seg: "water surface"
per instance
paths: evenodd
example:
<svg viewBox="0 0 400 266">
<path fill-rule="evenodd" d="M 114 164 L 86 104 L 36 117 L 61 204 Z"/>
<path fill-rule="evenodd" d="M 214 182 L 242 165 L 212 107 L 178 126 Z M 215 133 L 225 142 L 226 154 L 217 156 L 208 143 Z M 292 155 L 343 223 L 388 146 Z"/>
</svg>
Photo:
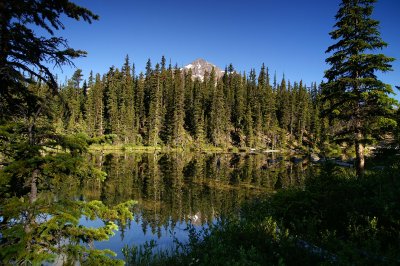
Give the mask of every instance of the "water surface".
<svg viewBox="0 0 400 266">
<path fill-rule="evenodd" d="M 187 225 L 189 221 L 199 229 L 221 217 L 225 217 L 230 215 L 237 216 L 241 205 L 245 202 L 282 188 L 302 185 L 305 177 L 313 170 L 305 161 L 294 163 L 281 157 L 277 154 L 256 154 L 172 153 L 143 153 L 109 154 L 95 153 L 89 158 L 107 173 L 107 179 L 103 182 L 85 182 L 78 193 L 80 198 L 87 200 L 101 200 L 108 205 L 114 205 L 132 199 L 138 202 L 134 209 L 134 221 L 129 221 L 126 227 L 120 226 L 120 230 L 108 241 L 95 243 L 95 247 L 100 249 L 107 248 L 116 252 L 121 259 L 121 250 L 124 245 L 139 245 L 151 240 L 157 240 L 158 248 L 165 249 L 172 247 L 174 236 L 180 241 L 185 241 L 187 237 Z M 81 219 L 84 225 L 98 226 L 101 221 L 88 221 Z"/>
</svg>

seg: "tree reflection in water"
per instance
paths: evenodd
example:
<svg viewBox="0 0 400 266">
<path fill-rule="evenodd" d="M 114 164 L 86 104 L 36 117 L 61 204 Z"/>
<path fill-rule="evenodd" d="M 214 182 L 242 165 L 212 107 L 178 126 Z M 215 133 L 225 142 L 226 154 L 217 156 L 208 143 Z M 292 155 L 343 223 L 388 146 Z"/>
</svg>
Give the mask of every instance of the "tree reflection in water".
<svg viewBox="0 0 400 266">
<path fill-rule="evenodd" d="M 132 245 L 139 245 L 152 239 L 158 240 L 159 248 L 168 248 L 172 243 L 174 236 L 183 242 L 187 236 L 185 229 L 189 221 L 198 228 L 204 227 L 219 218 L 239 215 L 239 208 L 242 203 L 278 189 L 293 186 L 302 186 L 305 177 L 317 170 L 305 161 L 295 164 L 275 154 L 267 154 L 195 153 L 132 153 L 122 154 L 92 154 L 90 159 L 107 173 L 106 181 L 97 183 L 85 182 L 78 193 L 86 200 L 100 200 L 107 205 L 113 205 L 132 199 L 139 201 L 134 210 L 134 221 L 128 222 L 125 227 L 120 225 L 120 231 L 110 241 L 102 243 L 96 243 L 96 248 L 109 248 L 115 251 L 121 257 L 120 251 L 125 244 Z"/>
</svg>

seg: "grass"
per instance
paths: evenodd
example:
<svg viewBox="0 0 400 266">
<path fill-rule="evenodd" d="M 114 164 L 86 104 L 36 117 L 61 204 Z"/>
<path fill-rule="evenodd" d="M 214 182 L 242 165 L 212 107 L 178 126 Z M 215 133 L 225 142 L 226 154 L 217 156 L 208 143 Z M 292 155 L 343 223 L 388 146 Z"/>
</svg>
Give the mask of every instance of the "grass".
<svg viewBox="0 0 400 266">
<path fill-rule="evenodd" d="M 127 144 L 91 144 L 89 147 L 89 151 L 96 151 L 115 152 L 121 151 L 128 152 L 152 152 L 156 151 L 165 152 L 176 152 L 195 151 L 215 153 L 218 153 L 230 151 L 230 149 L 226 148 L 217 147 L 211 146 L 205 146 L 193 148 L 189 147 L 179 147 L 157 146 L 147 146 Z"/>
</svg>

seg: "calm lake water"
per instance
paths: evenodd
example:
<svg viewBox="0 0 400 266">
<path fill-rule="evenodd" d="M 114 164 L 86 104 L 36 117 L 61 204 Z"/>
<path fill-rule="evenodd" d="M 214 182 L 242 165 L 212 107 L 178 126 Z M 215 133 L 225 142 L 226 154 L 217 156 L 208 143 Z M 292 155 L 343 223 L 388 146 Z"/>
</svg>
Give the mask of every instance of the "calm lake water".
<svg viewBox="0 0 400 266">
<path fill-rule="evenodd" d="M 278 154 L 236 154 L 178 153 L 152 153 L 102 154 L 92 154 L 90 159 L 107 173 L 107 179 L 103 182 L 88 182 L 83 184 L 76 196 L 86 200 L 101 200 L 108 205 L 114 205 L 132 199 L 138 202 L 134 209 L 134 219 L 128 222 L 127 226 L 121 228 L 108 242 L 96 242 L 95 247 L 99 249 L 110 249 L 117 253 L 119 258 L 123 258 L 121 250 L 124 245 L 140 245 L 151 240 L 156 240 L 158 249 L 167 249 L 172 247 L 174 236 L 180 241 L 186 241 L 188 236 L 186 229 L 189 220 L 198 229 L 205 227 L 220 217 L 232 215 L 238 215 L 239 207 L 245 202 L 283 188 L 294 186 L 302 186 L 306 176 L 311 174 L 315 170 L 305 161 L 294 163 L 282 157 Z M 102 221 L 89 221 L 81 219 L 82 224 L 92 226 L 99 226 Z"/>
</svg>

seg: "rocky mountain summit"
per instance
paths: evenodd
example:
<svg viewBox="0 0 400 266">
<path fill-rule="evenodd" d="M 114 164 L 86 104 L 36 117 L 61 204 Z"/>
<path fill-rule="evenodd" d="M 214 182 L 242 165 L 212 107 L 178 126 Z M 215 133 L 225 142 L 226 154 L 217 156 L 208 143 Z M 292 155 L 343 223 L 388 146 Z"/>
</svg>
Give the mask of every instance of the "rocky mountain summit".
<svg viewBox="0 0 400 266">
<path fill-rule="evenodd" d="M 182 69 L 187 72 L 190 68 L 192 72 L 192 76 L 195 80 L 197 78 L 203 81 L 205 73 L 211 73 L 213 67 L 215 70 L 216 75 L 219 79 L 224 73 L 225 72 L 215 65 L 203 59 L 200 58 L 187 65 Z"/>
</svg>

